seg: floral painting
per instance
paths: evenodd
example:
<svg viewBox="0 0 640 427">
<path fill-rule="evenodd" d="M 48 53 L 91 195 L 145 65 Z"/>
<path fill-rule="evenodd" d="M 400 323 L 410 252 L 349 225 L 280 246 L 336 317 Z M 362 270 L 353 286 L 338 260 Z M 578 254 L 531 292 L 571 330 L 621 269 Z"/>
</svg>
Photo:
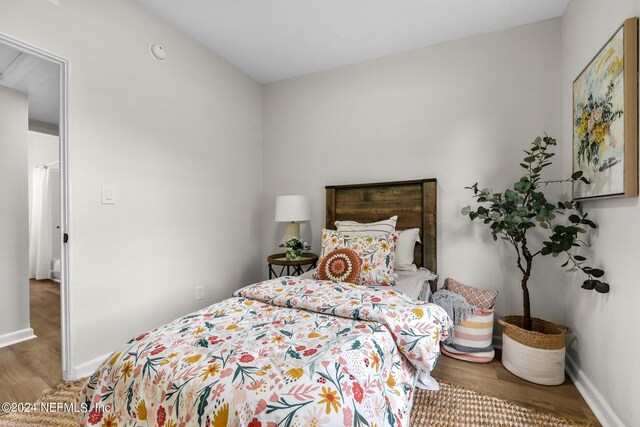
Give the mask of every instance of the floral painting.
<svg viewBox="0 0 640 427">
<path fill-rule="evenodd" d="M 625 194 L 625 170 L 628 165 L 625 161 L 625 155 L 629 155 L 624 145 L 633 143 L 625 133 L 625 120 L 636 120 L 632 117 L 634 112 L 625 110 L 625 85 L 631 83 L 625 81 L 630 73 L 625 65 L 624 49 L 625 37 L 624 32 L 631 30 L 625 25 L 619 29 L 573 83 L 573 172 L 582 171 L 584 179 L 575 183 L 573 189 L 573 197 L 578 199 Z"/>
</svg>

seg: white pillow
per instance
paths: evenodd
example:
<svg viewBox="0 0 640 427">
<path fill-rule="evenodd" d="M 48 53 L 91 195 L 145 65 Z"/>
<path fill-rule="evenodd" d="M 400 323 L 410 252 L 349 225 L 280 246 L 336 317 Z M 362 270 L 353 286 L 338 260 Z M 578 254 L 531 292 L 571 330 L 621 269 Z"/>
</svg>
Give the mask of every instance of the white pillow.
<svg viewBox="0 0 640 427">
<path fill-rule="evenodd" d="M 396 253 L 395 270 L 406 271 L 416 271 L 417 267 L 414 264 L 414 251 L 416 242 L 421 242 L 419 236 L 420 228 L 414 228 L 400 231 L 397 242 Z M 343 233 L 348 233 L 354 235 L 368 235 L 373 236 L 395 232 L 395 228 L 398 216 L 393 216 L 387 220 L 380 221 L 372 223 L 359 223 L 355 221 L 334 221 L 338 232 Z"/>
<path fill-rule="evenodd" d="M 420 228 L 413 228 L 411 229 L 403 230 L 399 232 L 395 256 L 395 270 L 404 271 L 416 271 L 417 267 L 414 264 L 414 250 L 417 242 L 422 243 L 419 236 Z"/>
<path fill-rule="evenodd" d="M 365 235 L 374 236 L 385 234 L 394 233 L 398 217 L 396 215 L 386 220 L 370 223 L 359 223 L 355 221 L 335 221 L 335 225 L 339 233 L 346 233 L 359 236 Z"/>
</svg>

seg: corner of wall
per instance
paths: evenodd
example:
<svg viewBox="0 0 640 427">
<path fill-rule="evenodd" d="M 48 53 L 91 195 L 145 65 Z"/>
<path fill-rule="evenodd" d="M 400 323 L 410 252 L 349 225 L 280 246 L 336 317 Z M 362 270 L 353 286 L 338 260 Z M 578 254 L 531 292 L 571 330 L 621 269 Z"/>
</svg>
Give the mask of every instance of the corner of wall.
<svg viewBox="0 0 640 427">
<path fill-rule="evenodd" d="M 0 336 L 0 348 L 6 347 L 32 339 L 37 338 L 32 328 L 28 328 L 1 335 Z"/>
<path fill-rule="evenodd" d="M 74 381 L 79 380 L 85 377 L 92 375 L 100 366 L 110 355 L 110 352 L 97 357 L 79 365 L 74 366 L 71 370 L 69 378 L 64 378 L 69 381 Z"/>
<path fill-rule="evenodd" d="M 566 371 L 572 380 L 578 390 L 603 426 L 617 426 L 624 427 L 624 423 L 620 419 L 606 400 L 587 376 L 585 372 L 581 369 L 573 358 L 567 352 L 566 357 Z"/>
</svg>

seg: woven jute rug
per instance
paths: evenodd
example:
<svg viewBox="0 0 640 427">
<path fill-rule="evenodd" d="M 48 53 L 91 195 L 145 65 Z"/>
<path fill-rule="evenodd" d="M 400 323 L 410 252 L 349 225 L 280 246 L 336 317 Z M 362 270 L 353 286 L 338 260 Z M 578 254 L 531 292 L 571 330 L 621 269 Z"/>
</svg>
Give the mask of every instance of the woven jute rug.
<svg viewBox="0 0 640 427">
<path fill-rule="evenodd" d="M 68 427 L 78 427 L 79 414 L 67 409 L 73 409 L 76 405 L 79 399 L 80 390 L 85 381 L 80 380 L 73 382 L 66 382 L 59 384 L 56 388 L 44 391 L 36 403 L 36 405 L 32 405 L 27 409 L 31 412 L 24 412 L 24 406 L 21 412 L 12 412 L 6 413 L 0 412 L 0 427 L 31 427 L 35 426 Z M 39 404 L 44 402 L 44 406 Z M 68 406 L 64 407 L 65 402 Z"/>
<path fill-rule="evenodd" d="M 522 407 L 505 400 L 475 392 L 461 387 L 441 382 L 439 392 L 416 390 L 410 423 L 410 427 L 435 427 L 440 426 L 463 427 L 536 427 L 593 426 L 594 424 L 582 424 L 549 415 L 532 409 Z M 12 413 L 0 416 L 0 427 L 52 426 L 59 427 L 77 427 L 77 414 L 63 411 L 54 412 Z M 54 389 L 44 393 L 37 402 L 49 402 L 73 404 L 77 402 L 83 381 L 63 383 Z"/>
<path fill-rule="evenodd" d="M 440 391 L 432 391 L 416 390 L 411 416 L 410 427 L 435 427 L 440 426 L 463 427 L 471 426 L 476 427 L 554 427 L 577 426 L 591 427 L 597 425 L 589 422 L 580 423 L 546 414 L 536 410 L 519 406 L 506 400 L 480 393 L 440 381 Z"/>
</svg>

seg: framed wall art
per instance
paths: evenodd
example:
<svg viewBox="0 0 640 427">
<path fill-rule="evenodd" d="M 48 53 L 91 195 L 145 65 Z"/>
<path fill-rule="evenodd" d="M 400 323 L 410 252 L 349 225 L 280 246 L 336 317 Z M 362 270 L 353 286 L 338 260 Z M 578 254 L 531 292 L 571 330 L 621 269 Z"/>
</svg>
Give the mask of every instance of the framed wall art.
<svg viewBox="0 0 640 427">
<path fill-rule="evenodd" d="M 634 17 L 626 20 L 573 82 L 573 172 L 581 171 L 590 184 L 580 181 L 573 184 L 573 199 L 580 200 L 612 196 L 634 197 L 638 195 L 638 20 Z"/>
</svg>

